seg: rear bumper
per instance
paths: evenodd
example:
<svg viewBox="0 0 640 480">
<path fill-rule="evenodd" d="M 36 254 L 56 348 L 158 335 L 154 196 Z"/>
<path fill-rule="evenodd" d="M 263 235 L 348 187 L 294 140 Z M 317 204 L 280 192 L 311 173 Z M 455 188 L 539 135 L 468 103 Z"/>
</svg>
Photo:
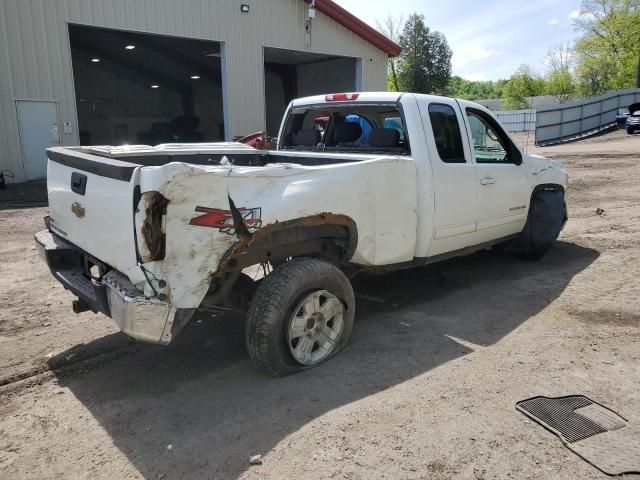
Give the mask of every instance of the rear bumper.
<svg viewBox="0 0 640 480">
<path fill-rule="evenodd" d="M 91 278 L 88 274 L 87 262 L 92 258 L 85 252 L 57 235 L 46 230 L 36 233 L 35 238 L 36 244 L 55 278 L 87 305 L 93 312 L 100 312 L 112 318 L 124 333 L 139 340 L 153 343 L 168 344 L 172 337 L 172 330 L 177 333 L 174 323 L 174 317 L 180 324 L 184 323 L 185 311 L 176 316 L 176 310 L 169 305 L 154 298 L 148 298 L 131 283 L 126 276 L 114 270 L 108 271 L 99 282 Z"/>
</svg>

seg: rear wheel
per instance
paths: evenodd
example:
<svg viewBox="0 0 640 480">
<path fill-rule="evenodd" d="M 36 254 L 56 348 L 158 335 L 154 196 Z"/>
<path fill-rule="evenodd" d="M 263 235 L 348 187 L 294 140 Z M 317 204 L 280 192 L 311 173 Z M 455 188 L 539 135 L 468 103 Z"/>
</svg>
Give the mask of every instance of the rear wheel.
<svg viewBox="0 0 640 480">
<path fill-rule="evenodd" d="M 543 190 L 534 194 L 531 202 L 526 225 L 518 241 L 519 248 L 523 257 L 532 260 L 539 260 L 544 256 L 556 241 L 567 217 L 566 212 L 566 206 L 563 192 L 556 190 Z"/>
<path fill-rule="evenodd" d="M 347 343 L 351 335 L 355 311 L 354 293 L 349 280 L 340 270 L 326 261 L 309 258 L 297 258 L 282 264 L 264 279 L 256 291 L 247 314 L 246 345 L 253 363 L 259 370 L 277 377 L 292 373 L 321 364 L 339 352 Z"/>
</svg>

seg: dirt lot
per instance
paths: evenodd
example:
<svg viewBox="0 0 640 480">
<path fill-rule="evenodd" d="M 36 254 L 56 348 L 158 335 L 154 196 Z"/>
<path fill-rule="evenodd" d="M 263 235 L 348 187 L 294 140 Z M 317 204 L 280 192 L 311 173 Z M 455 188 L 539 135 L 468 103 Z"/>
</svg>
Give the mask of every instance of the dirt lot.
<svg viewBox="0 0 640 480">
<path fill-rule="evenodd" d="M 488 252 L 421 269 L 357 279 L 358 313 L 353 339 L 347 350 L 324 366 L 276 381 L 254 372 L 244 350 L 241 317 L 198 317 L 169 348 L 131 343 L 101 315 L 70 313 L 71 295 L 53 280 L 32 246 L 32 233 L 41 228 L 45 208 L 0 211 L 0 397 L 0 479 L 222 478 L 477 479 L 549 479 L 604 478 L 603 474 L 564 448 L 557 438 L 515 411 L 514 402 L 536 395 L 584 394 L 614 409 L 635 423 L 640 420 L 640 140 L 617 132 L 604 137 L 538 151 L 544 155 L 565 161 L 570 173 L 570 220 L 558 244 L 542 262 L 530 263 Z M 250 467 L 247 458 L 262 453 L 264 464 Z"/>
</svg>

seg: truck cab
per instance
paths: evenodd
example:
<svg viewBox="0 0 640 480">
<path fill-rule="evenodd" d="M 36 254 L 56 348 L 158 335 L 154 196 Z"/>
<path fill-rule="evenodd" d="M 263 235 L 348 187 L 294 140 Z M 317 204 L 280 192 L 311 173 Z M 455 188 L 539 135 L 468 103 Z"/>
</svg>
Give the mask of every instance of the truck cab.
<svg viewBox="0 0 640 480">
<path fill-rule="evenodd" d="M 393 93 L 352 94 L 319 96 L 292 101 L 285 116 L 279 136 L 279 150 L 324 152 L 349 148 L 356 152 L 370 152 L 371 146 L 367 136 L 380 135 L 379 130 L 397 130 L 397 136 L 388 131 L 389 149 L 380 152 L 387 155 L 394 149 L 411 156 L 416 171 L 416 195 L 417 207 L 415 249 L 412 255 L 417 258 L 428 258 L 517 234 L 524 228 L 533 191 L 541 185 L 564 191 L 567 181 L 566 172 L 560 163 L 525 153 L 489 110 L 473 102 L 429 95 Z M 302 122 L 297 130 L 295 118 L 305 111 L 313 112 L 313 117 L 334 118 L 339 131 L 341 121 L 370 125 L 365 129 L 355 130 L 361 135 L 348 146 L 325 144 L 324 138 L 331 135 L 332 124 L 317 129 L 312 143 L 292 145 L 297 135 L 308 135 Z M 546 185 L 541 182 L 545 177 L 553 176 Z M 370 105 L 370 118 L 363 108 Z M 401 190 L 404 184 L 398 183 L 394 187 Z M 382 111 L 380 118 L 374 118 L 377 111 Z M 385 113 L 386 105 L 395 105 Z M 379 145 L 377 137 L 373 143 Z"/>
</svg>

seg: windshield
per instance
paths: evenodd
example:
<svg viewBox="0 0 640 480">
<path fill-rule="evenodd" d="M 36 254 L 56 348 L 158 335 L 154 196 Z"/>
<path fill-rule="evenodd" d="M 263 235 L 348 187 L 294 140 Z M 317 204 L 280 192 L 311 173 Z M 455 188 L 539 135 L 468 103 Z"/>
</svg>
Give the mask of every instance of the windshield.
<svg viewBox="0 0 640 480">
<path fill-rule="evenodd" d="M 281 138 L 279 147 L 283 150 L 308 150 L 317 151 L 410 154 L 404 121 L 397 104 L 387 104 L 365 105 L 367 104 L 335 105 L 327 104 L 294 108 L 289 112 Z"/>
</svg>

